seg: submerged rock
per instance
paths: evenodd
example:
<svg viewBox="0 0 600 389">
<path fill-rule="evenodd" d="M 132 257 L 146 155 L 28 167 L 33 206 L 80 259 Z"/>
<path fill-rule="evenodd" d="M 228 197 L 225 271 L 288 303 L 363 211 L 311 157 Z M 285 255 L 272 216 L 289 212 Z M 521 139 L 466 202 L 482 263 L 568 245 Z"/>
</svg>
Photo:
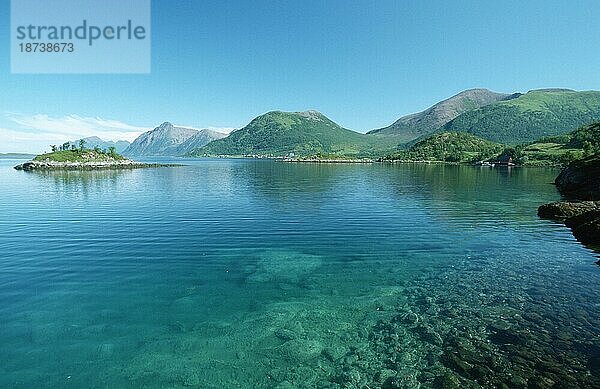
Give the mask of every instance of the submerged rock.
<svg viewBox="0 0 600 389">
<path fill-rule="evenodd" d="M 283 285 L 298 284 L 323 264 L 323 257 L 291 250 L 267 250 L 259 255 L 249 272 L 246 278 L 246 282 L 252 283 L 273 282 L 277 282 Z"/>
<path fill-rule="evenodd" d="M 323 345 L 319 342 L 315 340 L 301 340 L 295 339 L 287 342 L 278 347 L 277 349 L 282 357 L 289 361 L 296 363 L 302 363 L 318 357 L 323 352 Z"/>
</svg>

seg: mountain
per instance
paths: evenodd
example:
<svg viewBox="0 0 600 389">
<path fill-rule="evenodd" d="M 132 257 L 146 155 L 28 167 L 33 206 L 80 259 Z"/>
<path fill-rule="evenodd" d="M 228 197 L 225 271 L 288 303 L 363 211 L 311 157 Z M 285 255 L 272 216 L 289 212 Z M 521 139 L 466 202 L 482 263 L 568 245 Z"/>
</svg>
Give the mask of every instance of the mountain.
<svg viewBox="0 0 600 389">
<path fill-rule="evenodd" d="M 34 157 L 36 156 L 32 154 L 22 153 L 0 153 L 0 159 L 30 159 Z"/>
<path fill-rule="evenodd" d="M 206 129 L 202 129 L 182 143 L 177 147 L 176 151 L 177 155 L 184 155 L 198 148 L 202 147 L 215 140 L 220 139 L 227 137 L 227 134 L 220 133 L 212 130 Z"/>
<path fill-rule="evenodd" d="M 96 136 L 88 137 L 82 139 L 86 142 L 84 147 L 91 149 L 98 147 L 103 150 L 107 150 L 111 147 L 115 147 L 117 153 L 122 153 L 130 144 L 130 142 L 122 140 L 115 141 L 105 141 Z M 74 144 L 77 148 L 79 145 L 80 139 L 73 141 L 69 144 Z"/>
<path fill-rule="evenodd" d="M 213 140 L 222 138 L 226 135 L 209 130 L 198 130 L 173 126 L 170 122 L 166 122 L 150 131 L 146 132 L 140 135 L 122 154 L 129 156 L 179 156 L 191 151 L 187 147 L 196 147 L 199 145 L 204 145 Z"/>
<path fill-rule="evenodd" d="M 352 157 L 371 156 L 389 146 L 386 141 L 362 134 L 343 128 L 317 111 L 293 112 L 274 111 L 267 113 L 256 118 L 243 128 L 232 133 L 226 138 L 217 140 L 191 153 L 196 156 L 207 155 L 222 155 L 239 156 L 243 155 L 284 156 L 292 154 L 296 156 L 328 156 L 337 157 L 348 156 Z"/>
<path fill-rule="evenodd" d="M 488 141 L 467 133 L 447 132 L 432 135 L 415 144 L 407 150 L 402 150 L 394 154 L 383 159 L 390 160 L 419 161 L 470 162 L 486 160 L 495 156 L 503 150 L 505 146 L 492 142 Z"/>
<path fill-rule="evenodd" d="M 570 90 L 558 89 L 533 90 L 516 98 L 497 102 L 464 113 L 444 125 L 439 131 L 467 132 L 488 140 L 513 145 L 535 141 L 540 138 L 564 134 L 580 126 L 600 120 L 600 92 L 594 91 L 579 92 Z"/>
<path fill-rule="evenodd" d="M 370 131 L 368 134 L 380 136 L 393 136 L 397 138 L 398 143 L 405 143 L 415 139 L 432 133 L 453 119 L 466 112 L 499 101 L 516 97 L 516 95 L 511 95 L 493 92 L 486 89 L 471 89 L 462 92 L 435 105 L 422 112 L 402 117 L 388 127 L 383 128 Z"/>
</svg>

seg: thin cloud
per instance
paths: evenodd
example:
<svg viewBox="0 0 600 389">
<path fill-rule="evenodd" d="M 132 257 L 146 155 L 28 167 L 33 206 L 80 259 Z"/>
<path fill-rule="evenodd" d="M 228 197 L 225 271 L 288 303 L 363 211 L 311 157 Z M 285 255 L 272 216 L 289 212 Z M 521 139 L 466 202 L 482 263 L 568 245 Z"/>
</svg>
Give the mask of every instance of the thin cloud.
<svg viewBox="0 0 600 389">
<path fill-rule="evenodd" d="M 9 120 L 18 125 L 21 132 L 35 132 L 38 139 L 52 135 L 52 139 L 63 139 L 66 141 L 91 136 L 97 136 L 105 140 L 127 140 L 132 141 L 143 132 L 150 129 L 132 125 L 116 120 L 109 120 L 97 117 L 84 117 L 76 115 L 70 115 L 62 117 L 52 117 L 46 114 L 26 115 L 11 113 L 7 113 L 6 116 Z"/>
<path fill-rule="evenodd" d="M 53 117 L 46 114 L 25 115 L 18 113 L 5 112 L 4 116 L 14 124 L 0 129 L 0 141 L 2 148 L 0 152 L 11 151 L 40 152 L 48 149 L 50 144 L 60 144 L 64 142 L 71 141 L 86 137 L 95 136 L 107 141 L 126 140 L 132 142 L 142 133 L 154 129 L 133 125 L 116 120 L 106 119 L 98 117 L 85 117 L 77 115 L 69 115 L 61 117 Z M 228 134 L 236 129 L 228 127 L 205 127 L 211 130 Z M 195 128 L 191 126 L 180 126 L 188 128 Z"/>
</svg>

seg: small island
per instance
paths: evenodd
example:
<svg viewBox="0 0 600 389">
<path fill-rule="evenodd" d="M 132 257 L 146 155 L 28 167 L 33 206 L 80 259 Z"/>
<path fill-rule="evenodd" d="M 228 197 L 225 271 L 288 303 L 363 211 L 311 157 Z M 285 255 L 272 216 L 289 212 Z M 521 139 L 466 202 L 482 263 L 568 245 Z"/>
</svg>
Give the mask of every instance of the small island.
<svg viewBox="0 0 600 389">
<path fill-rule="evenodd" d="M 14 167 L 17 170 L 29 171 L 48 170 L 86 170 L 109 169 L 130 169 L 156 167 L 178 166 L 173 164 L 164 164 L 146 163 L 138 162 L 128 159 L 117 153 L 115 147 L 110 147 L 104 151 L 98 147 L 91 149 L 85 148 L 85 141 L 81 140 L 78 147 L 68 142 L 60 146 L 51 145 L 51 153 L 41 154 L 29 161 Z"/>
</svg>

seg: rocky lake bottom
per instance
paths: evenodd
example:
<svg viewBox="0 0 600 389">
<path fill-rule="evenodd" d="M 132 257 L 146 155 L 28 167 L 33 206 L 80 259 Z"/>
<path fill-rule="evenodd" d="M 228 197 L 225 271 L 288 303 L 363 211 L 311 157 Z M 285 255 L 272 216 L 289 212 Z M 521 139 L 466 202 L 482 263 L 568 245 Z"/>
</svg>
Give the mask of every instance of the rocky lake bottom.
<svg viewBox="0 0 600 389">
<path fill-rule="evenodd" d="M 542 169 L 498 169 L 452 166 L 396 165 L 294 165 L 266 161 L 194 160 L 182 167 L 120 171 L 30 173 L 14 171 L 8 163 L 0 165 L 0 182 L 6 189 L 0 207 L 0 342 L 0 387 L 60 387 L 339 388 L 594 388 L 600 386 L 600 269 L 597 254 L 579 244 L 562 224 L 536 218 L 537 205 L 560 199 L 551 183 L 557 171 Z"/>
</svg>

